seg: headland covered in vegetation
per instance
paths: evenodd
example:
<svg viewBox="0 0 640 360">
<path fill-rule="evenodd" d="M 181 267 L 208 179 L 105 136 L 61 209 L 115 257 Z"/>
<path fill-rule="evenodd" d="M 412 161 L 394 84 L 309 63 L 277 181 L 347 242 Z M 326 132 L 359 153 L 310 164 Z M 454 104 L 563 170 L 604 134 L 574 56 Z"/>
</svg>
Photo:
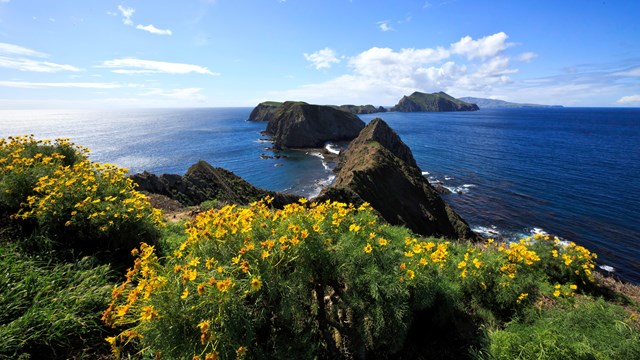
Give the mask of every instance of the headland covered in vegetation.
<svg viewBox="0 0 640 360">
<path fill-rule="evenodd" d="M 364 136 L 339 161 L 338 184 L 314 201 L 258 191 L 229 174 L 201 164 L 185 176 L 147 177 L 147 192 L 143 195 L 123 168 L 90 161 L 84 148 L 64 140 L 46 141 L 27 136 L 0 139 L 0 260 L 6 271 L 0 282 L 2 308 L 0 358 L 143 358 L 185 359 L 248 358 L 477 358 L 482 359 L 549 358 L 638 358 L 640 354 L 640 293 L 636 287 L 603 277 L 594 270 L 596 254 L 579 245 L 541 234 L 509 244 L 463 235 L 469 227 L 453 211 L 437 201 L 427 185 L 414 178 L 409 149 L 379 121 L 363 129 Z M 377 205 L 375 181 L 379 162 L 398 169 L 394 180 L 425 195 L 424 205 L 415 216 L 433 217 L 433 205 L 444 210 L 433 223 L 451 231 L 421 229 L 409 222 L 399 203 L 395 215 Z M 166 193 L 150 191 L 156 185 Z"/>
</svg>

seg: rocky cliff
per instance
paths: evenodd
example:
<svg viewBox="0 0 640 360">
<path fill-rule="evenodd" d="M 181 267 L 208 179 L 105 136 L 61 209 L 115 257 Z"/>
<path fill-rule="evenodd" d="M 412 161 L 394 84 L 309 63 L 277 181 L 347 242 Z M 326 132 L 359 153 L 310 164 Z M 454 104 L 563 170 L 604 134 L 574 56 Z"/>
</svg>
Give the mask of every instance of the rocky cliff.
<svg viewBox="0 0 640 360">
<path fill-rule="evenodd" d="M 340 167 L 334 184 L 320 194 L 317 200 L 322 201 L 328 199 L 359 204 L 367 201 L 388 222 L 395 225 L 404 225 L 416 233 L 426 236 L 440 236 L 455 239 L 464 239 L 475 240 L 479 237 L 471 231 L 467 223 L 448 205 L 442 199 L 421 173 L 410 150 L 393 130 L 382 119 L 374 119 L 365 127 L 357 138 L 352 141 L 348 149 L 340 155 Z"/>
<path fill-rule="evenodd" d="M 282 102 L 266 101 L 268 102 L 263 102 L 257 105 L 251 112 L 247 121 L 269 121 L 277 111 L 277 110 L 281 108 L 283 104 Z"/>
<path fill-rule="evenodd" d="M 240 177 L 225 169 L 214 167 L 204 161 L 199 161 L 188 169 L 185 175 L 165 174 L 159 176 L 146 172 L 132 175 L 131 179 L 138 185 L 138 190 L 153 194 L 161 194 L 178 201 L 182 204 L 188 206 L 198 205 L 207 200 L 215 199 L 224 203 L 232 203 L 245 205 L 268 196 L 274 197 L 273 206 L 280 207 L 298 200 L 299 196 L 268 191 L 255 187 Z"/>
<path fill-rule="evenodd" d="M 323 147 L 327 141 L 346 141 L 354 139 L 365 126 L 364 122 L 355 115 L 329 106 L 313 105 L 301 102 L 286 102 L 275 113 L 267 125 L 266 134 L 272 136 L 274 141 L 274 147 L 279 149 L 286 148 L 304 148 Z"/>
<path fill-rule="evenodd" d="M 480 110 L 476 104 L 471 104 L 454 98 L 443 92 L 428 94 L 419 92 L 415 92 L 409 96 L 404 96 L 395 106 L 391 108 L 391 111 L 404 112 L 435 112 L 458 111 L 473 111 Z"/>
</svg>

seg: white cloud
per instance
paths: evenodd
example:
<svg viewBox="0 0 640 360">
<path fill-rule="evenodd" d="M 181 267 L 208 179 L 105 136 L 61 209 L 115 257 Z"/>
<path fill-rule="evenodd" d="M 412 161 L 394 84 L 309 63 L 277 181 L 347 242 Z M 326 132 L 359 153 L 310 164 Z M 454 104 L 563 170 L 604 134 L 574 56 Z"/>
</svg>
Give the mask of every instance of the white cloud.
<svg viewBox="0 0 640 360">
<path fill-rule="evenodd" d="M 62 71 L 80 71 L 82 70 L 71 65 L 61 64 L 45 61 L 30 59 L 28 58 L 46 58 L 50 55 L 17 45 L 6 43 L 0 43 L 0 67 L 22 71 L 52 73 Z"/>
<path fill-rule="evenodd" d="M 118 9 L 120 12 L 123 18 L 122 20 L 125 25 L 133 25 L 133 20 L 132 22 L 131 18 L 135 12 L 135 9 L 127 7 L 121 6 L 123 5 L 118 5 Z"/>
<path fill-rule="evenodd" d="M 130 58 L 124 58 L 122 59 L 117 59 L 104 61 L 101 67 L 111 68 L 113 73 L 126 74 L 164 73 L 171 74 L 182 74 L 195 73 L 216 76 L 221 74 L 212 72 L 208 68 L 196 65 L 189 64 L 165 62 L 161 61 L 145 60 Z"/>
<path fill-rule="evenodd" d="M 373 103 L 387 105 L 392 105 L 403 95 L 417 90 L 426 92 L 443 91 L 459 96 L 464 96 L 473 92 L 490 92 L 496 88 L 506 86 L 512 82 L 510 75 L 516 73 L 517 69 L 513 68 L 509 57 L 502 53 L 510 45 L 505 42 L 508 37 L 505 33 L 498 33 L 475 40 L 467 36 L 447 48 L 440 46 L 425 48 L 412 48 L 396 50 L 389 48 L 373 47 L 349 58 L 348 63 L 349 73 L 322 83 L 307 84 L 295 89 L 271 93 L 272 97 L 283 100 L 296 99 L 319 103 Z"/>
<path fill-rule="evenodd" d="M 640 77 L 640 67 L 636 67 L 624 71 L 618 72 L 613 73 L 612 75 L 621 76 L 625 76 Z"/>
<path fill-rule="evenodd" d="M 521 54 L 517 57 L 517 59 L 518 61 L 527 62 L 527 63 L 532 61 L 532 60 L 538 56 L 536 53 L 530 52 L 526 52 Z"/>
<path fill-rule="evenodd" d="M 135 86 L 124 85 L 120 84 L 108 83 L 79 82 L 35 82 L 13 81 L 0 81 L 0 86 L 4 87 L 25 88 L 81 88 L 104 89 L 110 89 L 126 87 L 135 87 Z"/>
<path fill-rule="evenodd" d="M 23 71 L 50 73 L 65 71 L 80 71 L 82 70 L 71 65 L 52 63 L 53 62 L 39 61 L 22 58 L 15 58 L 0 56 L 0 67 Z"/>
<path fill-rule="evenodd" d="M 44 53 L 13 44 L 5 43 L 0 43 L 0 53 L 10 55 L 16 55 L 32 57 L 48 57 L 48 55 Z"/>
<path fill-rule="evenodd" d="M 381 21 L 377 23 L 380 30 L 384 32 L 392 31 L 396 30 L 389 25 L 389 21 L 387 20 L 383 21 Z"/>
<path fill-rule="evenodd" d="M 5 3 L 7 3 L 11 1 L 9 0 L 0 0 L 0 2 Z"/>
<path fill-rule="evenodd" d="M 164 29 L 159 29 L 157 28 L 153 25 L 152 24 L 144 26 L 140 24 L 136 26 L 136 29 L 146 31 L 153 34 L 162 35 L 172 35 L 172 31 L 168 29 L 162 30 Z"/>
<path fill-rule="evenodd" d="M 331 67 L 333 63 L 339 63 L 340 61 L 337 57 L 335 51 L 327 47 L 327 48 L 322 49 L 310 54 L 304 53 L 304 56 L 307 61 L 311 62 L 316 69 L 329 68 Z"/>
<path fill-rule="evenodd" d="M 503 32 L 502 32 L 484 37 L 474 41 L 470 36 L 466 36 L 460 39 L 458 42 L 451 44 L 451 53 L 466 56 L 470 60 L 477 58 L 484 59 L 495 56 L 511 45 L 505 42 L 508 37 L 509 36 Z"/>
<path fill-rule="evenodd" d="M 637 95 L 624 96 L 620 98 L 620 99 L 616 101 L 618 104 L 627 105 L 633 105 L 631 104 L 637 105 L 635 104 L 640 105 L 640 94 L 635 94 Z"/>
<path fill-rule="evenodd" d="M 173 89 L 169 90 L 159 89 L 153 89 L 141 95 L 146 96 L 160 96 L 180 100 L 186 100 L 205 101 L 206 97 L 199 93 L 204 89 L 200 88 L 183 88 L 181 89 Z"/>
</svg>

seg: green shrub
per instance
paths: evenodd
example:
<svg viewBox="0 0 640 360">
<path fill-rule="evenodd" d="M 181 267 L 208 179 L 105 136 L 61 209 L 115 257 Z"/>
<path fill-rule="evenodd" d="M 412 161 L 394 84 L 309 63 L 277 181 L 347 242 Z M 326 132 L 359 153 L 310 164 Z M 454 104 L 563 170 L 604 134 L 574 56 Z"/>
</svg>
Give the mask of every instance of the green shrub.
<svg viewBox="0 0 640 360">
<path fill-rule="evenodd" d="M 3 196 L 0 200 L 7 211 L 13 212 L 11 217 L 35 228 L 35 232 L 55 241 L 60 249 L 72 250 L 78 253 L 92 253 L 123 250 L 127 253 L 143 241 L 154 244 L 159 234 L 157 228 L 161 223 L 161 213 L 150 206 L 144 195 L 135 191 L 133 182 L 126 177 L 126 170 L 113 165 L 104 165 L 88 161 L 84 155 L 87 151 L 64 140 L 58 140 L 52 145 L 46 141 L 37 141 L 30 137 L 0 139 L 0 190 Z"/>
<path fill-rule="evenodd" d="M 80 357 L 98 352 L 108 352 L 104 345 L 103 339 L 106 333 L 100 319 L 100 312 L 107 306 L 111 289 L 108 266 L 94 266 L 92 259 L 86 258 L 69 264 L 56 264 L 32 258 L 19 253 L 17 247 L 4 243 L 0 247 L 0 266 L 4 274 L 0 277 L 0 343 L 0 358 L 26 358 L 30 356 L 34 359 L 47 358 L 63 358 Z"/>
<path fill-rule="evenodd" d="M 489 336 L 490 343 L 486 357 L 492 359 L 640 359 L 640 330 L 637 323 L 632 322 L 622 307 L 601 300 L 584 299 L 573 304 L 567 303 L 562 306 L 540 310 L 530 308 L 523 319 L 509 323 L 504 329 L 491 332 Z"/>
<path fill-rule="evenodd" d="M 143 246 L 125 282 L 113 291 L 114 301 L 104 315 L 106 322 L 126 328 L 119 336 L 108 339 L 117 353 L 134 341 L 152 354 L 158 353 L 169 358 L 213 357 L 288 358 L 334 357 L 349 354 L 392 354 L 402 348 L 411 316 L 411 288 L 422 289 L 432 278 L 409 268 L 405 262 L 405 243 L 427 247 L 426 243 L 412 242 L 408 230 L 379 224 L 378 219 L 366 205 L 358 209 L 339 203 L 324 203 L 307 206 L 296 204 L 288 205 L 282 210 L 270 210 L 263 201 L 246 208 L 227 206 L 220 210 L 201 213 L 187 228 L 188 238 L 166 260 L 159 259 L 152 246 Z M 429 291 L 416 291 L 412 292 L 425 306 L 430 301 L 424 298 Z M 439 247 L 434 245 L 423 252 L 428 256 Z M 433 255 L 443 262 L 447 254 Z"/>
</svg>

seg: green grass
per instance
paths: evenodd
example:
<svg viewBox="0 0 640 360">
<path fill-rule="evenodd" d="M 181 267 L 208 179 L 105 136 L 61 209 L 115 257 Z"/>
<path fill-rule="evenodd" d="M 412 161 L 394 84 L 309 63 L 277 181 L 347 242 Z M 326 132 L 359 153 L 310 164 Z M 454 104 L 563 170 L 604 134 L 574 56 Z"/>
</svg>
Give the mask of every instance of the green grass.
<svg viewBox="0 0 640 360">
<path fill-rule="evenodd" d="M 603 301 L 605 300 L 586 297 L 576 301 L 574 305 L 569 302 L 543 310 L 529 309 L 524 317 L 508 323 L 504 329 L 490 332 L 489 337 L 490 342 L 486 358 L 493 359 L 640 359 L 640 335 L 637 323 L 630 320 L 630 315 L 620 306 Z"/>
<path fill-rule="evenodd" d="M 3 274 L 0 278 L 0 351 L 0 358 L 29 358 L 38 359 L 49 358 L 90 357 L 100 352 L 108 353 L 108 348 L 103 340 L 107 333 L 100 319 L 100 313 L 107 305 L 112 286 L 109 267 L 105 265 L 95 265 L 92 258 L 85 258 L 69 263 L 55 263 L 45 260 L 46 256 L 38 257 L 21 254 L 15 246 L 4 242 L 0 248 L 0 266 L 3 270 Z"/>
</svg>

